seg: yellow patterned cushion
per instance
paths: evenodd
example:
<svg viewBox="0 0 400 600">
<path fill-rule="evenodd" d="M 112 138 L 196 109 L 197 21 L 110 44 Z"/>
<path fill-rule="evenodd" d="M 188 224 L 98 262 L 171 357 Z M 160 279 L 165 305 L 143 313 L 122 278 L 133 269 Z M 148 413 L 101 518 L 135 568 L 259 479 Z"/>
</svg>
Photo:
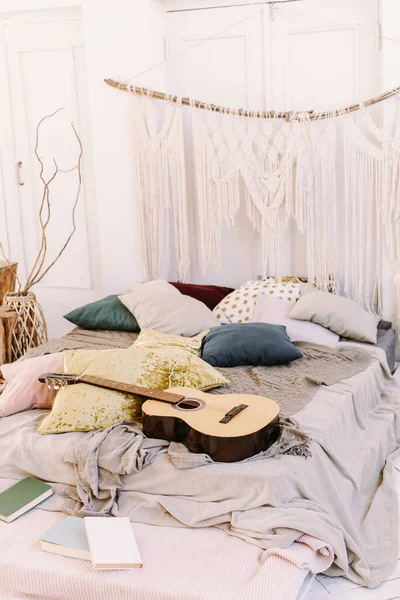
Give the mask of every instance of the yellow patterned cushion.
<svg viewBox="0 0 400 600">
<path fill-rule="evenodd" d="M 269 278 L 265 280 L 247 281 L 239 288 L 227 296 L 214 308 L 213 312 L 217 318 L 222 323 L 243 323 L 252 321 L 258 296 L 262 294 L 278 296 L 279 298 L 289 300 L 297 300 L 300 295 L 300 281 L 297 279 L 287 279 L 281 280 L 273 278 Z"/>
<path fill-rule="evenodd" d="M 199 355 L 203 339 L 209 331 L 209 329 L 193 337 L 185 337 L 180 335 L 170 334 L 166 334 L 158 331 L 147 329 L 143 329 L 135 342 L 135 347 L 142 346 L 156 348 L 160 348 L 168 346 L 171 347 L 178 347 L 187 350 L 195 355 Z"/>
<path fill-rule="evenodd" d="M 174 347 L 152 348 L 134 345 L 127 349 L 115 349 L 99 351 L 78 350 L 64 354 L 64 373 L 93 375 L 121 382 L 134 384 L 155 389 L 166 389 L 170 387 L 185 386 L 205 390 L 229 383 L 217 370 L 198 357 L 181 348 Z M 59 391 L 50 414 L 45 417 L 38 429 L 38 433 L 46 434 L 103 429 L 122 421 L 132 422 L 140 420 L 143 398 L 100 388 L 85 384 L 76 384 Z"/>
</svg>

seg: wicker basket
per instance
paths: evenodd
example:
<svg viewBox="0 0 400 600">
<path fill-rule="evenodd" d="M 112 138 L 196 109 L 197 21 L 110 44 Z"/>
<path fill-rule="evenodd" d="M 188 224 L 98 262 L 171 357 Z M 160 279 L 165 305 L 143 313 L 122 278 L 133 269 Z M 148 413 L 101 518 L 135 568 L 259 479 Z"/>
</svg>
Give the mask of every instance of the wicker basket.
<svg viewBox="0 0 400 600">
<path fill-rule="evenodd" d="M 4 295 L 3 302 L 4 306 L 13 310 L 17 315 L 12 335 L 11 349 L 12 357 L 12 361 L 16 361 L 30 349 L 38 346 L 48 341 L 48 336 L 46 323 L 42 307 L 38 302 L 35 295 L 29 291 L 25 296 L 17 292 L 9 292 Z"/>
</svg>

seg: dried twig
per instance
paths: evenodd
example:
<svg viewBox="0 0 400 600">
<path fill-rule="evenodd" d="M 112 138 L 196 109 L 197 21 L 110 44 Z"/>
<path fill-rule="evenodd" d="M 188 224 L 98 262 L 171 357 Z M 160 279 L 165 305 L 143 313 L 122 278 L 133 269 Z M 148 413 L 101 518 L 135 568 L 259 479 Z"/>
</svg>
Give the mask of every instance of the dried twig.
<svg viewBox="0 0 400 600">
<path fill-rule="evenodd" d="M 41 246 L 25 285 L 24 294 L 32 286 L 32 282 L 34 278 L 38 273 L 44 262 L 47 251 L 47 239 L 45 233 L 46 228 L 50 220 L 50 213 L 49 186 L 56 176 L 57 174 L 57 168 L 56 170 L 47 182 L 44 178 L 44 163 L 38 152 L 39 144 L 39 130 L 44 121 L 54 116 L 59 112 L 65 108 L 61 107 L 49 115 L 47 115 L 40 120 L 36 128 L 36 136 L 34 152 L 40 164 L 40 178 L 44 186 L 42 198 L 39 210 L 39 219 L 42 233 Z M 46 223 L 43 220 L 43 211 L 46 204 L 48 212 Z M 43 259 L 35 274 L 35 270 L 41 258 Z"/>
<path fill-rule="evenodd" d="M 55 169 L 50 178 L 46 180 L 43 175 L 44 171 L 44 163 L 38 152 L 40 127 L 45 120 L 52 117 L 64 108 L 59 108 L 51 114 L 45 117 L 40 120 L 36 129 L 36 133 L 35 154 L 40 164 L 40 178 L 44 187 L 39 212 L 39 218 L 42 236 L 40 248 L 23 290 L 25 295 L 32 286 L 40 282 L 57 261 L 64 252 L 76 230 L 76 210 L 80 194 L 82 183 L 82 171 L 81 167 L 83 151 L 83 146 L 80 138 L 72 121 L 71 126 L 78 142 L 80 151 L 78 158 L 78 163 L 70 169 L 63 170 L 59 168 L 55 158 L 53 160 Z M 72 209 L 72 229 L 60 251 L 51 263 L 43 270 L 43 266 L 47 255 L 48 246 L 47 241 L 46 231 L 51 219 L 51 209 L 50 186 L 60 172 L 67 173 L 74 171 L 75 169 L 78 173 L 78 185 L 75 200 Z M 44 219 L 44 208 L 48 209 L 46 219 Z"/>
<path fill-rule="evenodd" d="M 44 262 L 44 257 L 42 256 L 40 267 L 36 274 L 31 280 L 29 288 L 40 282 L 47 273 L 57 261 L 64 252 L 76 230 L 76 210 L 80 194 L 82 183 L 82 173 L 81 166 L 83 151 L 83 146 L 80 138 L 72 121 L 71 125 L 79 145 L 80 151 L 77 165 L 71 169 L 63 171 L 59 169 L 55 160 L 53 158 L 56 168 L 55 175 L 59 172 L 70 172 L 76 169 L 78 173 L 78 185 L 74 204 L 72 210 L 72 223 L 73 225 L 72 230 L 58 254 L 43 272 L 40 272 Z M 45 238 L 45 228 L 44 226 L 43 235 Z M 47 240 L 45 240 L 45 246 L 47 249 Z M 50 200 L 49 202 L 49 211 L 50 209 Z"/>
</svg>

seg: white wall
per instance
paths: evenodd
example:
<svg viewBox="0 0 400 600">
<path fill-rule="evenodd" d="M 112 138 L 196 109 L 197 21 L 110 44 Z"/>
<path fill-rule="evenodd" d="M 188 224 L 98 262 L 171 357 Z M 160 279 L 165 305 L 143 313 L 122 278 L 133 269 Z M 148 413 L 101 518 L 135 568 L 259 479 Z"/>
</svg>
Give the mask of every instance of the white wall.
<svg viewBox="0 0 400 600">
<path fill-rule="evenodd" d="M 132 161 L 129 139 L 127 112 L 127 96 L 103 83 L 106 77 L 125 79 L 143 71 L 163 58 L 162 18 L 163 12 L 161 4 L 155 0 L 119 0 L 115 2 L 99 2 L 95 0 L 83 0 L 83 16 L 86 41 L 95 169 L 104 294 L 120 293 L 128 289 L 131 282 L 141 278 L 141 268 L 137 256 L 133 210 Z M 148 76 L 146 81 L 149 86 L 152 81 Z"/>
</svg>

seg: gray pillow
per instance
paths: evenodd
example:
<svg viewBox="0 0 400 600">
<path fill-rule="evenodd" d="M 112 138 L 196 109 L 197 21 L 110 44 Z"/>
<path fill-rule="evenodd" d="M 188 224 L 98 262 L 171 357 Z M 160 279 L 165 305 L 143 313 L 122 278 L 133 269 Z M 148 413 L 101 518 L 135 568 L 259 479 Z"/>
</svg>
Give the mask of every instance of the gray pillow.
<svg viewBox="0 0 400 600">
<path fill-rule="evenodd" d="M 262 323 L 232 323 L 211 329 L 204 339 L 201 356 L 203 360 L 215 367 L 233 367 L 245 365 L 265 366 L 285 364 L 303 356 L 299 349 L 291 343 L 290 339 L 286 332 L 286 326 Z"/>
<path fill-rule="evenodd" d="M 367 312 L 353 300 L 327 292 L 316 291 L 302 295 L 289 314 L 290 318 L 306 321 L 310 321 L 316 323 L 333 331 L 339 335 L 350 339 L 375 344 L 377 341 L 377 327 L 380 320 L 380 317 Z"/>
</svg>

